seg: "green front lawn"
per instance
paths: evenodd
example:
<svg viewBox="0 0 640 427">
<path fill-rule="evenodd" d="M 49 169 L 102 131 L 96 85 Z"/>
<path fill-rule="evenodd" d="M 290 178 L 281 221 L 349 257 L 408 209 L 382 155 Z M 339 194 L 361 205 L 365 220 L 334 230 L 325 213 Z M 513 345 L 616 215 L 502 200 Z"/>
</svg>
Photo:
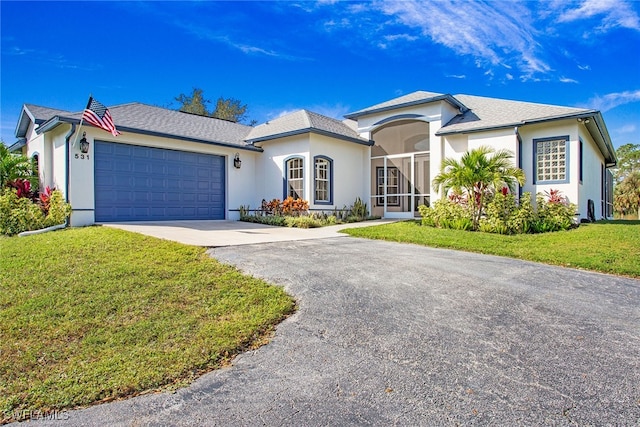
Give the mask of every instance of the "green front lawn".
<svg viewBox="0 0 640 427">
<path fill-rule="evenodd" d="M 282 289 L 246 275 L 207 256 L 204 249 L 166 241 L 105 227 L 90 227 L 48 233 L 26 237 L 0 238 L 0 422 L 20 418 L 32 411 L 46 412 L 132 395 L 157 388 L 182 386 L 203 373 L 220 367 L 241 351 L 262 344 L 274 326 L 294 310 L 296 304 Z"/>
<path fill-rule="evenodd" d="M 567 231 L 539 234 L 531 234 L 507 236 L 496 234 L 440 229 L 420 225 L 418 221 L 406 221 L 384 225 L 362 228 L 353 228 L 342 231 L 352 236 L 417 244 L 428 246 L 512 257 L 521 259 L 633 277 L 640 277 L 640 221 L 619 221 L 582 224 L 579 228 Z"/>
</svg>

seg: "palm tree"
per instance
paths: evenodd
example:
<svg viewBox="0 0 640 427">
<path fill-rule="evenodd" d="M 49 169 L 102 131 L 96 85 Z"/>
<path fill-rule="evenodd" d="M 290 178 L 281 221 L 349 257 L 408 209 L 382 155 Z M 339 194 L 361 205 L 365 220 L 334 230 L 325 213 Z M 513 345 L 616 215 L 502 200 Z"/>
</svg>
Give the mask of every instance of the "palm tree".
<svg viewBox="0 0 640 427">
<path fill-rule="evenodd" d="M 523 171 L 512 164 L 513 153 L 508 150 L 495 150 L 490 147 L 482 146 L 465 153 L 459 161 L 451 157 L 443 160 L 440 174 L 435 177 L 432 184 L 435 191 L 441 191 L 444 196 L 451 190 L 461 194 L 466 194 L 471 208 L 472 215 L 473 229 L 477 230 L 480 218 L 483 211 L 487 194 L 507 187 L 514 193 L 516 184 L 525 185 L 525 176 Z"/>
<path fill-rule="evenodd" d="M 35 181 L 31 184 L 37 183 L 37 178 L 34 174 L 34 166 L 31 160 L 25 156 L 10 153 L 8 148 L 4 144 L 0 142 L 0 189 L 6 187 L 8 183 L 18 179 L 26 179 L 30 181 Z"/>
<path fill-rule="evenodd" d="M 614 191 L 614 206 L 617 212 L 625 214 L 628 212 L 637 211 L 639 221 L 640 219 L 640 171 L 633 171 L 626 176 L 620 183 L 616 184 Z"/>
</svg>

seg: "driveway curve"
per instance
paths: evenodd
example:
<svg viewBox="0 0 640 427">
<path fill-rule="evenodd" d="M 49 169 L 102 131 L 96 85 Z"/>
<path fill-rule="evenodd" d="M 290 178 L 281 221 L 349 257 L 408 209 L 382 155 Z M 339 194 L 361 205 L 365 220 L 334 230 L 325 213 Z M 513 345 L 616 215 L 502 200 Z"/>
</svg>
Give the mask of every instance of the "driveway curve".
<svg viewBox="0 0 640 427">
<path fill-rule="evenodd" d="M 237 357 L 232 367 L 206 374 L 189 387 L 173 393 L 152 394 L 65 413 L 66 422 L 52 421 L 51 425 L 523 425 L 637 425 L 640 421 L 640 281 L 498 257 L 394 243 L 350 238 L 330 238 L 211 249 L 210 255 L 243 271 L 283 286 L 298 299 L 299 311 L 280 325 L 270 344 Z"/>
</svg>

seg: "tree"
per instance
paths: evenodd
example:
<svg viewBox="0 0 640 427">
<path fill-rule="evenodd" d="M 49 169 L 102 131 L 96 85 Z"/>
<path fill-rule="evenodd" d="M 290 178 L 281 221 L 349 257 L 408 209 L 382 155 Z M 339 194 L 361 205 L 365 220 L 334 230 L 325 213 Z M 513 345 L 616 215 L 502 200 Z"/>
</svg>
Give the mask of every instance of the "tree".
<svg viewBox="0 0 640 427">
<path fill-rule="evenodd" d="M 179 110 L 185 112 L 198 115 L 217 118 L 233 122 L 244 122 L 247 118 L 247 111 L 248 107 L 239 100 L 234 98 L 229 98 L 219 97 L 215 105 L 215 109 L 209 111 L 208 106 L 212 101 L 204 97 L 202 89 L 194 87 L 191 95 L 181 94 L 174 99 L 181 104 Z M 255 121 L 250 122 L 253 125 Z"/>
<path fill-rule="evenodd" d="M 614 172 L 615 181 L 614 196 L 614 207 L 615 211 L 623 215 L 633 212 L 637 212 L 640 220 L 640 145 L 636 144 L 626 144 L 619 147 L 616 151 L 616 155 L 618 159 L 617 167 Z"/>
<path fill-rule="evenodd" d="M 619 183 L 617 183 L 614 192 L 614 207 L 615 211 L 625 215 L 628 213 L 636 211 L 638 214 L 638 218 L 640 221 L 640 171 L 635 171 L 630 173 Z"/>
<path fill-rule="evenodd" d="M 242 105 L 240 100 L 232 98 L 226 99 L 220 96 L 216 103 L 216 107 L 211 116 L 217 118 L 234 122 L 240 122 L 245 120 L 246 118 L 247 105 Z"/>
<path fill-rule="evenodd" d="M 480 218 L 484 208 L 487 196 L 493 192 L 500 191 L 506 186 L 514 193 L 516 184 L 525 185 L 525 176 L 523 171 L 512 164 L 513 153 L 508 150 L 495 150 L 489 147 L 483 146 L 465 153 L 459 161 L 453 158 L 446 158 L 442 163 L 441 172 L 434 179 L 432 185 L 435 191 L 442 191 L 445 196 L 451 189 L 460 194 L 466 194 L 472 215 L 473 230 L 477 230 Z"/>
<path fill-rule="evenodd" d="M 206 104 L 211 102 L 203 97 L 203 90 L 198 88 L 194 88 L 191 97 L 185 94 L 181 94 L 174 99 L 182 105 L 179 108 L 179 112 L 180 111 L 203 116 L 208 116 L 212 115 L 208 112 Z"/>
<path fill-rule="evenodd" d="M 614 171 L 614 176 L 617 183 L 623 181 L 626 176 L 635 171 L 640 171 L 640 144 L 629 144 L 631 143 L 620 146 L 616 151 L 616 156 L 618 160 L 616 167 Z"/>
</svg>

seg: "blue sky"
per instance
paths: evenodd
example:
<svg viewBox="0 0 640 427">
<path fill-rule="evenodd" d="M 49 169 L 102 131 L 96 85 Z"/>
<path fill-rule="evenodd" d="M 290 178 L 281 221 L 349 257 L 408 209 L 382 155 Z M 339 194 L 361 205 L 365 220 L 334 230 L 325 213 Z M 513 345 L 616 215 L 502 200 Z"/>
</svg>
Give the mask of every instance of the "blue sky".
<svg viewBox="0 0 640 427">
<path fill-rule="evenodd" d="M 455 94 L 466 94 L 597 109 L 603 113 L 615 147 L 628 143 L 640 143 L 640 1 L 595 0 L 530 2 L 464 1 L 339 2 L 335 1 L 227 2 L 28 2 L 0 1 L 1 32 L 0 127 L 3 142 L 15 143 L 14 131 L 23 102 L 74 111 L 83 110 L 90 93 L 106 106 L 136 101 L 176 109 L 175 97 L 199 86 L 212 101 L 220 96 L 237 98 L 249 105 L 248 118 L 262 122 L 303 107 L 338 119 L 347 113 L 417 90 Z"/>
</svg>

